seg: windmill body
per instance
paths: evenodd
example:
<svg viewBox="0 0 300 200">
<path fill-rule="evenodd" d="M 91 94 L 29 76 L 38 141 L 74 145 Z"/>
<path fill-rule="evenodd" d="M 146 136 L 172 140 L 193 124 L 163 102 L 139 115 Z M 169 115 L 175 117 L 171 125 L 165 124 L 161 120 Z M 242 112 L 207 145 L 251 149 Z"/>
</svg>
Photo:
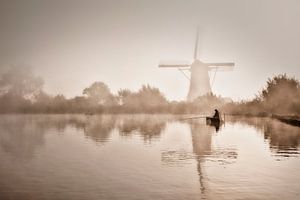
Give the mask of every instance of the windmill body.
<svg viewBox="0 0 300 200">
<path fill-rule="evenodd" d="M 190 82 L 189 90 L 187 98 L 188 101 L 191 101 L 195 99 L 200 96 L 201 96 L 212 93 L 211 92 L 211 88 L 209 76 L 208 71 L 209 73 L 209 67 L 200 61 L 199 60 L 195 60 L 192 64 L 190 68 L 191 75 Z"/>
<path fill-rule="evenodd" d="M 189 91 L 187 97 L 187 101 L 192 101 L 199 97 L 204 95 L 211 94 L 212 92 L 209 74 L 210 69 L 211 70 L 215 70 L 215 75 L 217 71 L 229 71 L 233 69 L 234 65 L 234 63 L 207 63 L 201 62 L 198 58 L 197 60 L 198 38 L 198 31 L 197 31 L 195 47 L 194 52 L 194 60 L 192 63 L 186 62 L 164 62 L 159 65 L 159 67 L 172 68 L 178 68 L 186 77 L 186 74 L 182 70 L 186 70 L 190 71 L 190 78 L 188 78 L 190 82 Z M 213 80 L 214 82 L 214 78 L 213 76 Z"/>
</svg>

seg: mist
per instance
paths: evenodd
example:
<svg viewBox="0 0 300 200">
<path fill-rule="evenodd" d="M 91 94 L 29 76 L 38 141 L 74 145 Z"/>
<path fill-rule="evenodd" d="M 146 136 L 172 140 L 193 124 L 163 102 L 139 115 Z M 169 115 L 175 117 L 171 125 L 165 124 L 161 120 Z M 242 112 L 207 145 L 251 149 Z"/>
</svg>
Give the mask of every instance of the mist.
<svg viewBox="0 0 300 200">
<path fill-rule="evenodd" d="M 81 95 L 83 88 L 99 80 L 105 82 L 114 94 L 122 87 L 137 91 L 143 84 L 149 84 L 160 89 L 170 100 L 182 100 L 186 98 L 189 85 L 188 81 L 176 70 L 162 70 L 157 67 L 160 60 L 192 60 L 196 27 L 200 26 L 199 53 L 200 59 L 206 62 L 232 61 L 237 64 L 233 72 L 217 73 L 215 83 L 212 89 L 215 94 L 238 100 L 252 99 L 262 87 L 266 79 L 275 75 L 285 73 L 289 76 L 294 76 L 299 79 L 299 62 L 298 55 L 300 43 L 299 39 L 300 29 L 298 25 L 300 9 L 299 2 L 294 0 L 282 1 L 258 1 L 244 2 L 232 0 L 223 1 L 138 1 L 39 1 L 30 0 L 25 2 L 15 1 L 1 1 L 1 12 L 0 24 L 1 30 L 0 69 L 14 65 L 27 65 L 32 66 L 37 74 L 43 77 L 45 81 L 44 90 L 51 95 L 63 94 L 68 98 Z"/>
</svg>

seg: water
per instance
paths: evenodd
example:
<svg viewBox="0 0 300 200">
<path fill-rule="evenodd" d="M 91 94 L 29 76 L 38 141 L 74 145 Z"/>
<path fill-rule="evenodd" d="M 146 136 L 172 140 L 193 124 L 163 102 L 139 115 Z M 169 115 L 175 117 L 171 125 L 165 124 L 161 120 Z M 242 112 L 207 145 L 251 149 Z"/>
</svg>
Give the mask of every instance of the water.
<svg viewBox="0 0 300 200">
<path fill-rule="evenodd" d="M 216 132 L 216 127 L 207 125 L 203 119 L 179 121 L 180 116 L 122 115 L 89 116 L 79 115 L 1 115 L 0 120 L 0 199 L 23 199 L 93 200 L 109 199 L 207 199 L 300 199 L 300 159 L 299 155 L 300 129 L 274 120 L 261 118 L 228 119 Z"/>
</svg>

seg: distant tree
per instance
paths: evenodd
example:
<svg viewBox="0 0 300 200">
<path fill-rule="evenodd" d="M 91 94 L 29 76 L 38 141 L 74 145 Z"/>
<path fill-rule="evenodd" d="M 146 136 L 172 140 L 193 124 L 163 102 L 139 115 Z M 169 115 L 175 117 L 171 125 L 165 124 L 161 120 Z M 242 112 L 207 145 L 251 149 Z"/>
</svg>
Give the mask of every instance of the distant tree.
<svg viewBox="0 0 300 200">
<path fill-rule="evenodd" d="M 125 104 L 129 104 L 128 103 L 127 101 L 129 100 L 128 96 L 129 97 L 134 93 L 132 92 L 128 89 L 120 89 L 118 92 L 118 97 L 117 97 L 119 101 L 119 102 L 121 105 Z"/>
<path fill-rule="evenodd" d="M 87 108 L 88 110 L 90 106 L 88 101 L 86 97 L 82 96 L 77 96 L 69 100 L 69 105 L 68 103 L 69 107 L 68 108 L 70 112 L 74 113 L 78 113 L 82 112 L 87 111 Z"/>
<path fill-rule="evenodd" d="M 143 85 L 141 89 L 138 91 L 137 96 L 141 104 L 145 106 L 154 106 L 163 105 L 167 103 L 167 101 L 164 95 L 162 94 L 158 88 L 152 87 L 148 85 Z"/>
<path fill-rule="evenodd" d="M 285 75 L 287 74 L 282 74 L 268 79 L 266 87 L 259 93 L 258 98 L 263 104 L 267 111 L 279 113 L 291 113 L 295 111 L 299 112 L 300 110 L 300 85 L 298 80 L 294 78 L 290 78 Z"/>
<path fill-rule="evenodd" d="M 94 82 L 90 87 L 86 88 L 83 90 L 83 94 L 86 95 L 91 102 L 97 104 L 102 104 L 102 105 L 106 104 L 107 105 L 112 104 L 116 104 L 116 100 L 115 98 L 106 84 L 102 82 Z"/>
<path fill-rule="evenodd" d="M 160 92 L 158 88 L 152 87 L 148 85 L 143 85 L 141 89 L 137 92 L 133 92 L 128 89 L 122 89 L 118 91 L 118 98 L 120 103 L 126 111 L 127 112 L 162 112 L 161 107 L 163 106 L 167 106 L 167 101 L 163 94 Z M 156 109 L 158 110 L 153 110 Z"/>
<path fill-rule="evenodd" d="M 285 75 L 287 74 L 282 74 L 284 75 L 279 75 L 268 79 L 266 88 L 265 88 L 260 92 L 260 96 L 263 101 L 273 100 L 274 97 L 281 97 L 286 98 L 286 95 L 293 95 L 298 93 L 300 88 L 299 82 L 298 80 L 294 78 L 290 78 Z"/>
<path fill-rule="evenodd" d="M 0 95 L 16 96 L 32 100 L 36 95 L 42 91 L 43 83 L 43 82 L 42 78 L 35 76 L 32 71 L 30 67 L 12 67 L 7 71 L 0 75 Z"/>
</svg>

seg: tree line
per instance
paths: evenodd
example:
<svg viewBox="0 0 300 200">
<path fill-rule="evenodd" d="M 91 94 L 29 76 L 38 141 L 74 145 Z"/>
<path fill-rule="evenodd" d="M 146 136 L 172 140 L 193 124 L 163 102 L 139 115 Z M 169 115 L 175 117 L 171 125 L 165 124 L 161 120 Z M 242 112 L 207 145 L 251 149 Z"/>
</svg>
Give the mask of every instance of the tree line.
<svg viewBox="0 0 300 200">
<path fill-rule="evenodd" d="M 223 109 L 227 112 L 234 114 L 241 115 L 239 114 L 247 115 L 264 116 L 268 116 L 273 114 L 286 115 L 300 115 L 300 85 L 299 80 L 293 77 L 289 77 L 285 74 L 281 74 L 268 79 L 265 87 L 258 93 L 254 99 L 248 101 L 232 102 L 228 104 L 224 105 Z"/>
<path fill-rule="evenodd" d="M 106 113 L 151 113 L 186 114 L 193 114 L 210 112 L 216 108 L 230 114 L 249 114 L 257 115 L 267 113 L 300 114 L 300 88 L 298 79 L 288 77 L 284 74 L 268 79 L 266 87 L 252 100 L 248 101 L 233 102 L 232 100 L 220 97 L 213 94 L 204 95 L 191 102 L 183 101 L 169 101 L 158 88 L 147 85 L 142 85 L 138 91 L 132 91 L 128 89 L 120 89 L 117 94 L 113 94 L 107 85 L 103 82 L 98 81 L 93 83 L 82 91 L 82 95 L 71 98 L 66 98 L 63 94 L 53 95 L 47 94 L 43 89 L 44 82 L 42 78 L 33 74 L 31 68 L 21 67 L 23 68 L 11 68 L 4 72 L 0 76 L 0 113 L 83 113 L 87 114 Z"/>
</svg>

